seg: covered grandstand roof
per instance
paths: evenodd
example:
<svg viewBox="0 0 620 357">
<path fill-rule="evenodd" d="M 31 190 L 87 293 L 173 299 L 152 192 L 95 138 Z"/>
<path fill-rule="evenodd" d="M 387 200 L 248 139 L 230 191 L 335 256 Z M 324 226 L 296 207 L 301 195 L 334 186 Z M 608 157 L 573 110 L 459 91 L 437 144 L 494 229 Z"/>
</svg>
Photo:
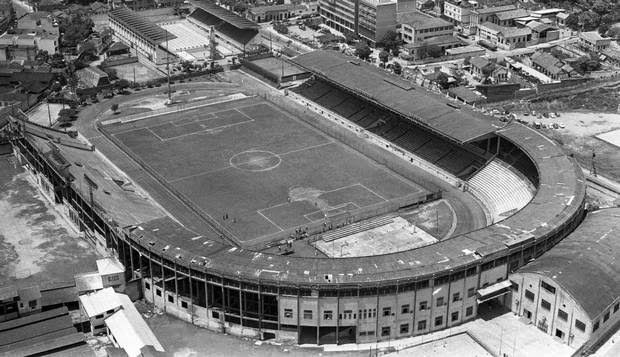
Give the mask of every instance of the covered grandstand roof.
<svg viewBox="0 0 620 357">
<path fill-rule="evenodd" d="M 252 27 L 246 28 L 244 27 L 240 28 L 230 22 L 226 19 L 213 14 L 201 8 L 197 8 L 188 16 L 191 18 L 204 24 L 208 27 L 213 26 L 216 31 L 241 44 L 244 45 L 251 41 L 258 33 L 257 29 Z"/>
<path fill-rule="evenodd" d="M 152 44 L 159 45 L 167 39 L 170 40 L 177 37 L 133 11 L 125 7 L 118 7 L 109 12 L 109 16 L 141 36 Z"/>
<path fill-rule="evenodd" d="M 211 1 L 207 0 L 197 0 L 192 2 L 195 6 L 214 16 L 239 29 L 248 29 L 257 30 L 261 27 L 257 23 L 242 17 L 218 5 Z"/>
<path fill-rule="evenodd" d="M 468 142 L 493 133 L 497 128 L 480 114 L 465 107 L 455 108 L 450 101 L 415 85 L 411 82 L 392 75 L 385 71 L 359 60 L 334 51 L 319 50 L 298 56 L 291 61 L 323 77 L 327 80 L 397 113 L 410 119 L 427 129 L 461 143 Z"/>
<path fill-rule="evenodd" d="M 620 224 L 620 208 L 609 208 L 590 213 L 578 228 L 549 251 L 539 258 L 519 270 L 518 272 L 540 274 L 556 282 L 577 301 L 593 320 L 603 313 L 620 295 Z"/>
</svg>

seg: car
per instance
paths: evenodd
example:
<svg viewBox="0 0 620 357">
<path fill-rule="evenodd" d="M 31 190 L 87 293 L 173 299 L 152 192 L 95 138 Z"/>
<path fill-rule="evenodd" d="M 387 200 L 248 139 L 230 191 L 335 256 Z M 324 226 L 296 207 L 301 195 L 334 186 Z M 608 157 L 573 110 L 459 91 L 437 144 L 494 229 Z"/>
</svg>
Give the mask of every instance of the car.
<svg viewBox="0 0 620 357">
<path fill-rule="evenodd" d="M 555 115 L 556 117 L 560 117 L 560 114 L 557 112 L 555 112 Z"/>
<path fill-rule="evenodd" d="M 561 129 L 564 129 L 566 127 L 564 123 L 561 122 L 558 124 Z"/>
<path fill-rule="evenodd" d="M 553 129 L 559 129 L 559 127 L 558 123 L 555 123 L 555 121 L 552 125 Z"/>
<path fill-rule="evenodd" d="M 549 117 L 548 113 L 544 112 L 546 113 L 542 113 L 542 116 L 545 118 L 549 118 Z"/>
<path fill-rule="evenodd" d="M 552 112 L 551 112 L 548 114 L 550 118 L 555 118 L 555 114 Z"/>
<path fill-rule="evenodd" d="M 523 114 L 524 116 L 528 116 L 531 114 L 528 112 L 524 112 Z"/>
</svg>

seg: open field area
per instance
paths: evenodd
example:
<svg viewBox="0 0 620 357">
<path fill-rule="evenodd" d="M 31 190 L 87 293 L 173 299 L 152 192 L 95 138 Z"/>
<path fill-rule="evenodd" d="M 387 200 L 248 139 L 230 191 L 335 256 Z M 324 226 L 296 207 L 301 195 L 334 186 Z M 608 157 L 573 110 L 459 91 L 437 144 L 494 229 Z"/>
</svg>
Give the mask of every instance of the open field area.
<svg viewBox="0 0 620 357">
<path fill-rule="evenodd" d="M 338 215 L 362 207 L 375 207 L 406 195 L 426 193 L 422 187 L 391 172 L 369 159 L 293 118 L 272 104 L 256 97 L 237 101 L 217 104 L 149 118 L 125 124 L 107 125 L 105 130 L 162 177 L 165 185 L 177 191 L 223 227 L 232 236 L 239 241 L 247 242 L 259 237 L 322 220 L 326 216 Z"/>
<path fill-rule="evenodd" d="M 489 357 L 494 356 L 488 352 L 478 343 L 466 333 L 460 333 L 462 334 L 455 335 L 436 341 L 431 342 L 397 352 L 385 355 L 391 357 L 449 357 L 456 356 L 479 357 Z"/>
<path fill-rule="evenodd" d="M 596 137 L 606 142 L 619 148 L 620 148 L 620 129 L 616 129 L 608 132 L 597 135 Z"/>
<path fill-rule="evenodd" d="M 414 225 L 401 217 L 394 217 L 388 221 L 383 225 L 327 242 L 328 241 L 319 240 L 314 243 L 315 247 L 329 257 L 350 257 L 387 254 L 412 249 L 431 244 L 437 241 L 434 237 Z"/>
<path fill-rule="evenodd" d="M 0 281 L 0 285 L 60 282 L 72 281 L 75 274 L 96 270 L 95 262 L 99 257 L 91 246 L 78 235 L 39 192 L 21 167 L 13 165 L 13 161 L 6 158 L 0 158 L 0 223 Z"/>
<path fill-rule="evenodd" d="M 51 103 L 49 104 L 41 103 L 28 112 L 28 116 L 32 122 L 40 125 L 47 126 L 53 125 L 58 120 L 58 114 L 63 107 L 62 104 Z"/>
<path fill-rule="evenodd" d="M 115 70 L 118 78 L 127 80 L 132 83 L 135 81 L 137 83 L 147 82 L 151 80 L 159 78 L 164 77 L 164 74 L 159 72 L 140 63 L 136 62 L 136 63 L 125 64 L 111 67 Z"/>
</svg>

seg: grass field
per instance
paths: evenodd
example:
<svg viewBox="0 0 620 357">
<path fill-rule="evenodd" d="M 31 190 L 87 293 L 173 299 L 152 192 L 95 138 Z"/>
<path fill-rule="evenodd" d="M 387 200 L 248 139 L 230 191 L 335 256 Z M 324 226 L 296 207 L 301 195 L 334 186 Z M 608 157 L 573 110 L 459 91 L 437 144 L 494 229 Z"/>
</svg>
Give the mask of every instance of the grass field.
<svg viewBox="0 0 620 357">
<path fill-rule="evenodd" d="M 424 188 L 395 174 L 355 151 L 299 121 L 270 103 L 257 97 L 163 115 L 125 124 L 116 124 L 105 127 L 106 131 L 122 142 L 130 151 L 163 177 L 163 183 L 179 192 L 206 214 L 218 222 L 237 240 L 246 242 L 259 237 L 320 220 L 325 216 L 384 202 L 409 194 L 427 192 Z"/>
</svg>

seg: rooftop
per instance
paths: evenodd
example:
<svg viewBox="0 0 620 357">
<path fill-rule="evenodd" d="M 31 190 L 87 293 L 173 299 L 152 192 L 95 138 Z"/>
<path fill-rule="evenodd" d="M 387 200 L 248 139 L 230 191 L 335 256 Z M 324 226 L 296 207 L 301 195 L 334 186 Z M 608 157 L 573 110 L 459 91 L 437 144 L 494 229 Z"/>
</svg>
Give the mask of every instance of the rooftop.
<svg viewBox="0 0 620 357">
<path fill-rule="evenodd" d="M 531 34 L 532 30 L 527 27 L 523 28 L 513 27 L 507 27 L 501 26 L 490 22 L 486 22 L 479 27 L 484 27 L 496 33 L 501 33 L 505 38 L 518 37 L 525 36 Z"/>
<path fill-rule="evenodd" d="M 225 16 L 217 15 L 210 12 L 212 10 L 206 10 L 202 8 L 197 8 L 188 16 L 208 26 L 212 26 L 219 32 L 241 44 L 245 44 L 251 41 L 258 33 L 258 29 L 252 26 L 238 24 L 235 18 L 233 22 Z"/>
<path fill-rule="evenodd" d="M 590 213 L 576 229 L 553 248 L 542 256 L 519 270 L 519 272 L 540 274 L 556 282 L 578 302 L 592 320 L 604 312 L 607 307 L 620 296 L 620 224 L 620 208 L 609 208 Z"/>
<path fill-rule="evenodd" d="M 133 11 L 125 7 L 118 7 L 109 12 L 109 18 L 115 20 L 126 27 L 131 29 L 145 39 L 145 40 L 154 45 L 159 45 L 167 39 L 170 40 L 176 38 L 176 36 L 163 29 L 154 23 L 148 20 L 144 17 Z"/>
<path fill-rule="evenodd" d="M 125 270 L 121 263 L 116 258 L 112 257 L 102 259 L 98 259 L 96 262 L 99 274 L 104 275 L 123 273 Z"/>
<path fill-rule="evenodd" d="M 447 105 L 448 101 L 444 97 L 435 94 L 415 85 L 411 82 L 390 74 L 383 70 L 352 57 L 347 56 L 335 51 L 314 51 L 294 58 L 293 62 L 340 84 L 349 90 L 384 105 L 427 128 L 450 138 L 458 142 L 467 142 L 494 132 L 496 128 L 480 114 L 465 108 L 458 111 Z"/>
<path fill-rule="evenodd" d="M 240 16 L 222 7 L 211 1 L 207 0 L 191 0 L 192 4 L 210 14 L 222 20 L 239 29 L 252 30 L 257 30 L 261 27 L 257 23 Z"/>
<path fill-rule="evenodd" d="M 529 12 L 525 9 L 520 9 L 522 8 L 518 9 L 500 12 L 496 14 L 497 18 L 502 21 L 515 19 L 525 17 L 529 15 Z"/>
<path fill-rule="evenodd" d="M 123 307 L 122 309 L 116 312 L 106 319 L 105 323 L 116 340 L 119 346 L 123 348 L 129 357 L 134 357 L 141 356 L 141 349 L 146 346 L 153 346 L 156 351 L 165 352 L 157 338 L 146 323 L 127 295 L 121 294 L 116 294 Z"/>
<path fill-rule="evenodd" d="M 426 39 L 422 41 L 417 41 L 413 43 L 409 43 L 404 45 L 405 48 L 416 48 L 423 47 L 431 45 L 436 45 L 440 46 L 445 45 L 462 44 L 463 42 L 458 38 L 452 35 L 442 35 L 440 36 L 436 36 Z"/>
<path fill-rule="evenodd" d="M 513 5 L 502 5 L 504 6 L 490 7 L 473 10 L 475 12 L 479 14 L 489 14 L 501 12 L 506 11 L 515 10 L 517 6 Z"/>
<path fill-rule="evenodd" d="M 453 26 L 451 22 L 435 17 L 416 11 L 402 14 L 398 18 L 398 23 L 403 24 L 409 25 L 417 30 L 422 29 L 442 27 L 449 26 Z"/>
<path fill-rule="evenodd" d="M 110 287 L 88 294 L 79 296 L 79 299 L 82 306 L 88 317 L 91 318 L 97 315 L 102 314 L 107 311 L 118 308 L 121 304 L 121 302 L 117 296 L 118 294 Z"/>
<path fill-rule="evenodd" d="M 594 42 L 602 40 L 610 40 L 609 38 L 605 38 L 600 35 L 598 31 L 592 31 L 588 32 L 584 32 L 580 33 L 580 38 L 581 38 L 588 41 L 589 42 Z"/>
</svg>

